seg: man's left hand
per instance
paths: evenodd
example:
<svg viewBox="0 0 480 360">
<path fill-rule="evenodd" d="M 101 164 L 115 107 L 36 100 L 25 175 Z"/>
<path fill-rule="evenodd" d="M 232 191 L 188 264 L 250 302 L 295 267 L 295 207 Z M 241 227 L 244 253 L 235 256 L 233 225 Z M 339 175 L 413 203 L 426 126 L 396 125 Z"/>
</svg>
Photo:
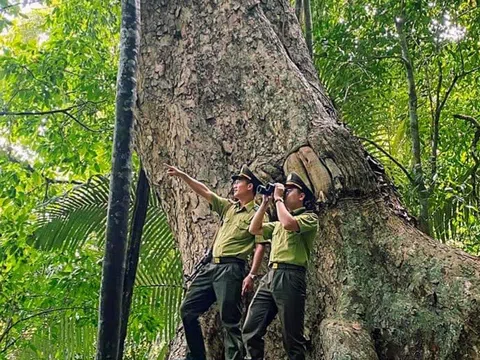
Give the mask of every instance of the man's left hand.
<svg viewBox="0 0 480 360">
<path fill-rule="evenodd" d="M 279 183 L 275 183 L 274 198 L 275 200 L 280 198 L 283 199 L 284 195 L 285 187 L 283 184 Z"/>
<path fill-rule="evenodd" d="M 250 275 L 248 275 L 244 278 L 242 286 L 242 296 L 244 296 L 248 293 L 252 291 L 253 291 L 254 286 L 254 282 Z"/>
</svg>

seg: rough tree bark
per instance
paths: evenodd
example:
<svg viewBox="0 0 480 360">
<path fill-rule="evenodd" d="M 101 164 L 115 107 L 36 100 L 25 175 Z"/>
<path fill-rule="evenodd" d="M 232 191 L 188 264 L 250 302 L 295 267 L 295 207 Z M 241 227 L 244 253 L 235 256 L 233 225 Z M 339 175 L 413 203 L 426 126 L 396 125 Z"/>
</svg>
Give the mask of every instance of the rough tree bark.
<svg viewBox="0 0 480 360">
<path fill-rule="evenodd" d="M 265 180 L 281 180 L 286 172 L 294 170 L 309 179 L 318 197 L 323 199 L 319 232 L 309 274 L 306 328 L 310 343 L 309 358 L 315 359 L 472 359 L 477 357 L 480 346 L 479 291 L 479 259 L 434 241 L 412 225 L 380 167 L 368 157 L 357 139 L 337 121 L 337 115 L 318 80 L 295 16 L 287 1 L 278 0 L 250 1 L 207 0 L 200 2 L 172 0 L 142 0 L 141 80 L 139 117 L 136 124 L 136 146 L 150 181 L 162 202 L 182 255 L 185 271 L 189 271 L 214 233 L 217 221 L 205 202 L 201 200 L 182 183 L 166 177 L 162 162 L 171 162 L 207 184 L 219 194 L 227 196 L 230 186 L 230 176 L 245 162 Z M 223 359 L 217 316 L 212 312 L 204 316 L 204 330 L 210 359 Z M 285 359 L 276 323 L 267 334 L 267 359 Z M 184 345 L 181 329 L 172 345 L 169 360 L 182 355 Z"/>
</svg>

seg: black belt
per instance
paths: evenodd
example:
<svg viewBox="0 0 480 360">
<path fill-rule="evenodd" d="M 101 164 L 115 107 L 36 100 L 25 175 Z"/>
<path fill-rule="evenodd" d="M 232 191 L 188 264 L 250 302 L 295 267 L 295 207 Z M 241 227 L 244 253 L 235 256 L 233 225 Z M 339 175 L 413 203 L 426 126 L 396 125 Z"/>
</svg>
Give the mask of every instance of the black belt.
<svg viewBox="0 0 480 360">
<path fill-rule="evenodd" d="M 212 263 L 217 264 L 237 263 L 242 264 L 240 265 L 245 265 L 246 261 L 237 257 L 231 256 L 226 256 L 224 257 L 213 257 L 212 262 Z"/>
<path fill-rule="evenodd" d="M 274 270 L 278 269 L 293 270 L 305 272 L 306 270 L 306 268 L 302 266 L 298 265 L 283 263 L 278 263 L 274 262 L 269 264 L 269 267 Z"/>
</svg>

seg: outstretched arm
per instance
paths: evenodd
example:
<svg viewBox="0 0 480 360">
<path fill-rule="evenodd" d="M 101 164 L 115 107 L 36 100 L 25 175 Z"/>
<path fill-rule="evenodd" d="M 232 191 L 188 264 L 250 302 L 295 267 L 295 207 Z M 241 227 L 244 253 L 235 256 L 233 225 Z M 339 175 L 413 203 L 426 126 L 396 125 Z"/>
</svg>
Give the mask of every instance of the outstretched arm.
<svg viewBox="0 0 480 360">
<path fill-rule="evenodd" d="M 184 172 L 173 166 L 167 164 L 163 164 L 167 167 L 167 175 L 177 177 L 181 179 L 196 193 L 204 198 L 210 203 L 212 203 L 212 192 L 207 186 L 191 177 Z"/>
</svg>

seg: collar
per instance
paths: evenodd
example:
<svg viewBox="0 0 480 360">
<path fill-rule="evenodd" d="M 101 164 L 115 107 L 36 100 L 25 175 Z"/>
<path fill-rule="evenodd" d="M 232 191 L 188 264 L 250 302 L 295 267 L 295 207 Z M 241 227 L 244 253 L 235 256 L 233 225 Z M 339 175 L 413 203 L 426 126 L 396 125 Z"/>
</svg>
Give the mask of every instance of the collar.
<svg viewBox="0 0 480 360">
<path fill-rule="evenodd" d="M 255 204 L 254 199 L 252 199 L 252 200 L 243 206 L 242 207 L 239 201 L 235 202 L 236 212 L 239 212 L 245 209 L 246 211 L 250 211 L 254 208 Z"/>
<path fill-rule="evenodd" d="M 296 209 L 292 211 L 291 210 L 291 214 L 295 216 L 300 214 L 306 211 L 306 208 L 305 207 L 301 207 Z"/>
</svg>

